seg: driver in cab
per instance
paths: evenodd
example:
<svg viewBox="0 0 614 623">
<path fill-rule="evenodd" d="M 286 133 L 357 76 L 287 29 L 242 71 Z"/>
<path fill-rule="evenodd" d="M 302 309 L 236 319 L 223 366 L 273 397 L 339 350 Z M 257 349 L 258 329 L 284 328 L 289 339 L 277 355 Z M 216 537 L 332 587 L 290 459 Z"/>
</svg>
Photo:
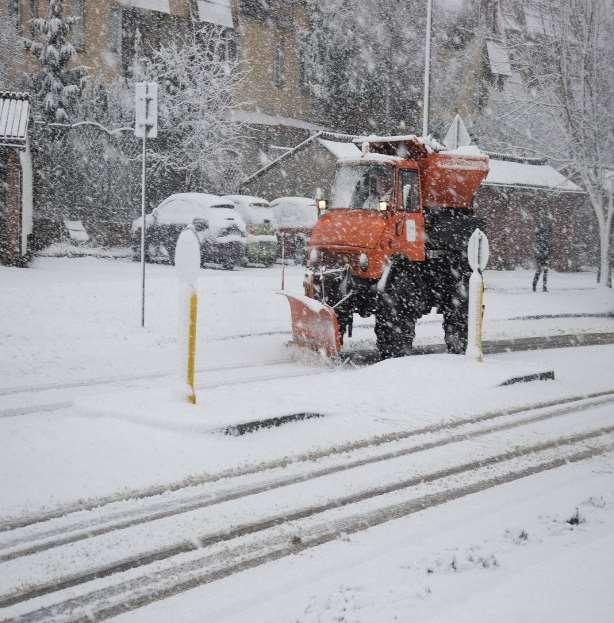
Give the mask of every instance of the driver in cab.
<svg viewBox="0 0 614 623">
<path fill-rule="evenodd" d="M 379 210 L 381 201 L 390 202 L 392 186 L 392 181 L 389 175 L 379 175 L 371 170 L 363 182 L 368 190 L 368 194 L 361 207 L 365 210 Z"/>
</svg>

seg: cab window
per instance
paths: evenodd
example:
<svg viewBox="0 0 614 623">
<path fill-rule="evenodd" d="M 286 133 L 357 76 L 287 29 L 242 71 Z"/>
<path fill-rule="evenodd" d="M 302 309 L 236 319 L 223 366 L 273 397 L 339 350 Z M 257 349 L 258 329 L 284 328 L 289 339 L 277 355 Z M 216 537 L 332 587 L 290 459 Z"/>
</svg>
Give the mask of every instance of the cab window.
<svg viewBox="0 0 614 623">
<path fill-rule="evenodd" d="M 408 212 L 420 212 L 420 203 L 419 180 L 418 173 L 415 171 L 401 171 L 400 180 L 401 178 L 401 210 Z"/>
</svg>

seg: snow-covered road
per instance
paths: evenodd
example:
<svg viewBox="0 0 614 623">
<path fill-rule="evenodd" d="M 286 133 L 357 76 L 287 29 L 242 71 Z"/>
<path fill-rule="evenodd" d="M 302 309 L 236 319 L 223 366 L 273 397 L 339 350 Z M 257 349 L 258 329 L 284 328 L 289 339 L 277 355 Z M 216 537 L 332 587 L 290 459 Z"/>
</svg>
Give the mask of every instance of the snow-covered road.
<svg viewBox="0 0 614 623">
<path fill-rule="evenodd" d="M 458 547 L 478 548 L 472 541 L 490 531 L 487 518 L 504 512 L 488 500 L 501 500 L 497 487 L 527 492 L 526 504 L 540 482 L 557 481 L 562 470 L 570 475 L 563 495 L 533 501 L 533 508 L 558 504 L 570 517 L 577 505 L 601 519 L 614 505 L 611 446 L 614 441 L 614 345 L 488 355 L 483 365 L 443 353 L 376 363 L 370 320 L 361 320 L 341 362 L 332 365 L 289 348 L 289 313 L 284 299 L 275 293 L 280 279 L 278 269 L 202 270 L 198 374 L 199 404 L 194 408 L 178 400 L 176 374 L 176 285 L 172 266 L 149 266 L 148 329 L 138 327 L 138 267 L 127 261 L 43 258 L 30 270 L 0 269 L 0 284 L 7 297 L 1 330 L 0 434 L 7 442 L 0 457 L 0 471 L 8 484 L 0 489 L 0 601 L 7 616 L 32 613 L 23 620 L 51 620 L 49 605 L 60 603 L 57 620 L 70 620 L 83 612 L 117 616 L 140 595 L 140 606 L 234 573 L 238 574 L 168 601 L 180 612 L 178 620 L 197 620 L 318 621 L 391 621 L 417 608 L 427 617 L 449 615 L 446 598 L 434 604 L 429 595 L 440 584 L 452 593 L 467 585 L 469 601 L 491 581 L 477 570 L 496 567 L 488 556 L 452 557 L 471 580 L 450 581 L 447 562 L 435 563 L 423 590 L 406 595 L 401 590 L 405 567 L 414 585 L 421 566 L 392 555 L 390 604 L 383 606 L 388 589 L 378 582 L 364 602 L 352 583 L 353 567 L 373 575 L 372 564 L 355 559 L 352 543 L 373 543 L 371 534 L 387 534 L 378 527 L 361 536 L 338 537 L 385 521 L 397 536 L 427 513 L 437 526 L 456 507 L 461 518 L 473 498 L 475 524 Z M 526 345 L 537 336 L 566 341 L 565 335 L 614 334 L 614 297 L 609 290 L 595 288 L 590 274 L 552 275 L 550 294 L 531 293 L 528 272 L 487 273 L 485 339 Z M 228 426 L 291 414 L 315 414 L 312 419 L 235 438 L 222 433 Z M 416 344 L 431 353 L 442 341 L 440 318 L 432 314 L 419 322 Z M 494 558 L 513 550 L 512 560 L 523 565 L 513 538 L 490 533 Z M 314 579 L 331 565 L 326 552 L 337 550 L 350 566 L 332 564 L 339 586 Z M 162 621 L 171 617 L 164 601 L 125 616 Z M 556 380 L 500 386 L 512 376 L 553 370 Z M 269 568 L 289 568 L 287 589 L 296 599 L 272 594 L 280 579 L 271 577 Z M 435 532 L 429 532 L 423 556 L 445 559 Z M 239 584 L 245 578 L 244 598 L 231 605 L 226 587 Z M 259 596 L 251 583 L 254 572 L 270 578 Z M 594 485 L 594 506 L 578 493 L 587 481 Z M 543 529 L 539 513 L 526 522 L 530 534 Z M 291 266 L 286 279 L 298 287 L 303 271 Z M 292 554 L 291 559 L 249 571 L 244 569 Z M 595 542 L 587 538 L 573 543 L 591 552 Z M 294 565 L 303 566 L 309 580 L 302 583 Z M 308 586 L 325 586 L 315 599 Z M 546 565 L 557 553 L 545 547 Z M 513 605 L 501 586 L 501 602 Z M 377 602 L 383 615 L 373 618 Z"/>
</svg>

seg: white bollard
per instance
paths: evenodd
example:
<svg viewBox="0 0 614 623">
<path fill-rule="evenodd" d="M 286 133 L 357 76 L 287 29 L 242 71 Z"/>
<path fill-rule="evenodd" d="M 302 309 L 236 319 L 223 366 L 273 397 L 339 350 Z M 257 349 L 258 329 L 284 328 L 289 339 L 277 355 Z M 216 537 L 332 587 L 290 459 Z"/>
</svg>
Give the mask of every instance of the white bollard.
<svg viewBox="0 0 614 623">
<path fill-rule="evenodd" d="M 182 231 L 178 239 L 175 252 L 175 265 L 180 283 L 179 292 L 179 303 L 178 342 L 180 353 L 180 374 L 182 385 L 185 381 L 185 392 L 188 402 L 196 405 L 195 380 L 196 337 L 197 319 L 197 283 L 200 270 L 200 243 L 192 224 Z"/>
<path fill-rule="evenodd" d="M 488 263 L 489 255 L 489 244 L 486 236 L 481 230 L 476 229 L 469 240 L 468 249 L 468 262 L 473 272 L 469 280 L 468 305 L 468 336 L 466 356 L 477 361 L 483 361 L 482 343 L 483 315 L 484 306 L 483 302 L 484 284 L 482 272 Z"/>
</svg>

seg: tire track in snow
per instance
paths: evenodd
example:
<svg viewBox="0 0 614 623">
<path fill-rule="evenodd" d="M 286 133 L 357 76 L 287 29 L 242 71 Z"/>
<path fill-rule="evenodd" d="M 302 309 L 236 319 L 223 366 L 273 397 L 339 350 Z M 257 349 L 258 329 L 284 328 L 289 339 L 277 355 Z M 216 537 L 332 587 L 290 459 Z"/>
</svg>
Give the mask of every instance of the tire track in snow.
<svg viewBox="0 0 614 623">
<path fill-rule="evenodd" d="M 536 338 L 516 338 L 507 340 L 487 341 L 483 343 L 484 354 L 493 354 L 557 348 L 580 347 L 614 344 L 614 333 L 588 333 L 586 334 L 567 334 Z M 365 367 L 381 360 L 376 350 L 357 349 L 342 354 L 337 362 L 323 370 L 292 373 L 285 376 L 275 375 L 197 385 L 198 389 L 212 389 L 229 386 L 247 384 L 259 381 L 268 381 L 280 378 L 295 378 L 327 373 L 328 371 L 349 366 Z M 85 380 L 73 383 L 40 385 L 35 387 L 5 388 L 0 390 L 0 395 L 16 395 L 24 393 L 39 393 L 47 391 L 82 388 L 106 385 L 118 385 L 123 383 L 173 377 L 173 372 Z M 53 403 L 0 410 L 0 419 L 42 413 L 48 413 L 73 406 L 68 402 Z M 254 368 L 273 367 L 279 365 L 290 365 L 295 362 L 291 359 L 283 359 L 259 364 L 248 364 L 196 370 L 198 374 L 204 374 Z M 442 343 L 422 346 L 416 346 L 411 356 L 446 353 L 446 348 Z"/>
<path fill-rule="evenodd" d="M 491 354 L 529 350 L 612 344 L 614 340 L 614 333 L 610 332 L 587 333 L 583 333 L 499 340 L 484 341 L 483 347 L 485 354 Z M 144 374 L 124 375 L 86 379 L 64 383 L 51 383 L 34 386 L 0 387 L 0 396 L 37 393 L 48 391 L 119 384 L 137 381 L 153 380 L 172 377 L 176 373 L 169 371 Z M 369 350 L 355 350 L 342 353 L 339 361 L 340 365 L 347 364 L 368 365 L 380 360 L 378 353 L 374 348 Z M 294 363 L 293 359 L 289 358 L 258 364 L 249 364 L 217 367 L 197 370 L 198 374 L 289 364 Z M 441 353 L 445 352 L 445 345 L 438 343 L 415 347 L 412 355 Z M 291 332 L 266 332 L 261 334 L 243 334 L 220 339 L 241 339 L 269 335 L 291 335 Z M 519 317 L 511 320 L 522 320 L 527 318 Z M 368 325 L 355 325 L 364 328 Z M 359 358 L 355 363 L 352 358 Z"/>
<path fill-rule="evenodd" d="M 343 534 L 355 533 L 471 494 L 611 451 L 614 447 L 614 425 L 582 433 L 561 437 L 520 449 L 515 449 L 492 456 L 484 460 L 470 462 L 328 501 L 322 504 L 298 508 L 292 512 L 237 526 L 231 530 L 203 536 L 199 539 L 152 552 L 50 583 L 29 587 L 23 591 L 0 597 L 0 607 L 9 607 L 98 580 L 219 544 L 227 544 L 218 569 L 202 571 L 211 561 L 209 557 L 183 562 L 166 569 L 128 580 L 16 616 L 10 621 L 31 623 L 53 619 L 79 621 L 104 620 L 239 572 L 331 541 Z M 537 462 L 524 467 L 508 469 L 497 475 L 484 478 L 463 486 L 446 487 L 441 491 L 354 514 L 322 525 L 296 539 L 289 539 L 283 528 L 296 521 L 317 518 L 327 513 L 339 511 L 381 496 L 400 492 L 427 483 L 436 483 L 457 476 L 506 464 L 532 455 Z M 252 558 L 246 558 L 246 547 L 240 543 L 232 548 L 233 541 L 256 535 L 262 536 L 274 529 L 282 529 L 276 539 L 277 547 L 272 547 L 270 541 L 254 545 Z M 560 455 L 540 462 L 540 455 L 553 449 Z M 608 437 L 601 445 L 582 447 L 586 442 L 597 440 Z M 111 603 L 119 595 L 121 600 Z"/>
<path fill-rule="evenodd" d="M 0 545 L 0 563 L 31 555 L 112 532 L 175 516 L 285 487 L 364 466 L 418 453 L 508 430 L 572 414 L 578 414 L 589 409 L 614 402 L 614 394 L 573 403 L 562 401 L 557 409 L 502 423 L 481 427 L 476 430 L 460 432 L 434 440 L 361 458 L 345 457 L 341 462 L 302 473 L 292 474 L 273 480 L 266 480 L 244 488 L 236 488 L 213 495 L 206 492 L 188 499 L 171 501 L 165 504 L 155 503 L 147 508 L 101 516 L 33 534 L 6 541 Z M 476 418 L 453 423 L 443 427 L 438 430 L 450 430 L 509 416 L 509 412 L 503 411 L 489 415 L 487 420 Z M 425 432 L 406 431 L 401 439 L 411 439 L 437 432 L 430 429 Z M 347 455 L 369 446 L 357 445 L 353 448 L 337 453 Z M 297 462 L 293 465 L 308 464 L 316 460 L 310 455 Z M 399 442 L 398 437 L 385 441 L 377 440 L 379 446 Z M 524 410 L 524 413 L 537 410 Z"/>
</svg>

